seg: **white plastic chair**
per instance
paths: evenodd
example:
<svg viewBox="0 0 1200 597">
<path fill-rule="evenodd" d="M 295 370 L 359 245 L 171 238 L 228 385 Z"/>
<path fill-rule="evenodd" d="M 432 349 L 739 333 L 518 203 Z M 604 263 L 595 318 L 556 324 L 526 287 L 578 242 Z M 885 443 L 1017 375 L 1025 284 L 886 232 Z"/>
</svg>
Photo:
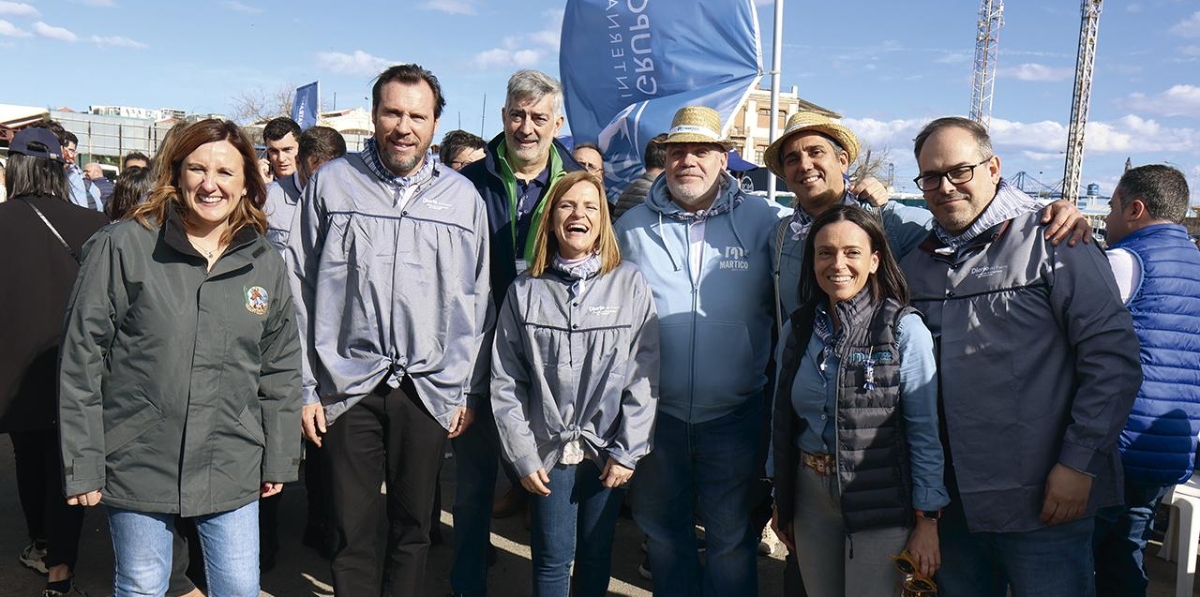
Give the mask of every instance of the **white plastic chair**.
<svg viewBox="0 0 1200 597">
<path fill-rule="evenodd" d="M 1194 473 L 1185 483 L 1177 485 L 1164 496 L 1163 502 L 1171 506 L 1170 520 L 1165 538 L 1158 554 L 1162 558 L 1169 561 L 1178 560 L 1175 597 L 1191 597 L 1193 593 L 1194 578 L 1196 570 L 1197 545 L 1200 540 L 1200 481 Z"/>
</svg>

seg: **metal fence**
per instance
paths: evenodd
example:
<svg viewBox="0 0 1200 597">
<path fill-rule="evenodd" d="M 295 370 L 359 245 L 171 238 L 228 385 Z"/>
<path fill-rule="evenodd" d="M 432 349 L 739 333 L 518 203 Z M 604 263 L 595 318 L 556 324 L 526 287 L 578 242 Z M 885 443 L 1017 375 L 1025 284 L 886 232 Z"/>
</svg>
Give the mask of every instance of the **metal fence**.
<svg viewBox="0 0 1200 597">
<path fill-rule="evenodd" d="M 169 130 L 175 123 L 171 121 L 158 122 L 147 119 L 59 111 L 51 110 L 50 118 L 59 122 L 69 131 L 73 133 L 79 138 L 78 149 L 82 161 L 95 161 L 115 163 L 124 155 L 136 151 L 152 156 Z"/>
</svg>

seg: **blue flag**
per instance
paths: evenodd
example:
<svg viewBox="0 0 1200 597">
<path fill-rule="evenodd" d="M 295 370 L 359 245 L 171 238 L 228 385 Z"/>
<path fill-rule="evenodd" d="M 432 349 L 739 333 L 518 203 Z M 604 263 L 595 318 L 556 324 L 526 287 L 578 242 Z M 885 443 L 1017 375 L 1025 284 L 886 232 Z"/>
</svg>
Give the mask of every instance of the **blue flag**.
<svg viewBox="0 0 1200 597">
<path fill-rule="evenodd" d="M 300 126 L 301 130 L 305 130 L 317 124 L 319 116 L 319 82 L 314 82 L 297 88 L 292 108 L 291 118 Z"/>
<path fill-rule="evenodd" d="M 560 72 L 563 80 L 567 117 L 573 137 L 581 141 L 596 140 L 604 151 L 606 184 L 611 200 L 643 171 L 642 154 L 647 140 L 668 130 L 676 110 L 688 105 L 702 105 L 718 110 L 727 132 L 731 115 L 744 101 L 762 74 L 760 36 L 754 0 L 693 0 L 686 2 L 653 2 L 649 0 L 567 0 L 560 47 Z"/>
</svg>

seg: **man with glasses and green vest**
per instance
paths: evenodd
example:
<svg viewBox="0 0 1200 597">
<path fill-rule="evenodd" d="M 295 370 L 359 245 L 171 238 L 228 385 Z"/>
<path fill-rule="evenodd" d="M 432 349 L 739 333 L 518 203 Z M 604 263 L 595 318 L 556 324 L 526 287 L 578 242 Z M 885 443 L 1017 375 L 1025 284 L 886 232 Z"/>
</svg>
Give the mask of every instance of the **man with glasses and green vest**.
<svg viewBox="0 0 1200 597">
<path fill-rule="evenodd" d="M 555 139 L 564 121 L 562 86 L 555 78 L 534 70 L 520 70 L 510 77 L 502 113 L 503 132 L 488 143 L 485 158 L 466 166 L 460 173 L 474 183 L 485 203 L 491 231 L 491 278 L 494 303 L 499 308 L 510 285 L 519 273 L 525 270 L 533 252 L 533 238 L 546 208 L 544 199 L 555 182 L 568 172 L 581 169 L 564 145 Z M 454 511 L 455 529 L 455 554 L 451 577 L 453 595 L 486 595 L 486 565 L 492 503 L 499 452 L 499 442 L 489 403 L 482 400 L 476 414 L 477 422 L 466 434 L 454 440 L 458 477 Z M 513 486 L 504 502 L 523 502 L 524 492 L 514 474 L 509 474 Z M 503 515 L 513 510 L 505 505 Z"/>
</svg>

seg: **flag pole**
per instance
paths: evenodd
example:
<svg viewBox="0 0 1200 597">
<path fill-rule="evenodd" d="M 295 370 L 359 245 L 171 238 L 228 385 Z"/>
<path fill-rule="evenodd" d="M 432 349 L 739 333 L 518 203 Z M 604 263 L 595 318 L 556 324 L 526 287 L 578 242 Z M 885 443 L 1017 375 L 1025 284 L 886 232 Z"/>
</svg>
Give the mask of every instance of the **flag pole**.
<svg viewBox="0 0 1200 597">
<path fill-rule="evenodd" d="M 770 100 L 770 108 L 771 114 L 769 128 L 769 142 L 774 142 L 777 137 L 779 125 L 778 121 L 782 47 L 783 27 L 783 14 L 784 0 L 774 0 L 773 52 L 772 60 Z M 768 199 L 771 203 L 775 203 L 776 191 L 776 178 L 774 173 L 768 172 L 767 180 L 768 190 L 767 188 Z"/>
</svg>

